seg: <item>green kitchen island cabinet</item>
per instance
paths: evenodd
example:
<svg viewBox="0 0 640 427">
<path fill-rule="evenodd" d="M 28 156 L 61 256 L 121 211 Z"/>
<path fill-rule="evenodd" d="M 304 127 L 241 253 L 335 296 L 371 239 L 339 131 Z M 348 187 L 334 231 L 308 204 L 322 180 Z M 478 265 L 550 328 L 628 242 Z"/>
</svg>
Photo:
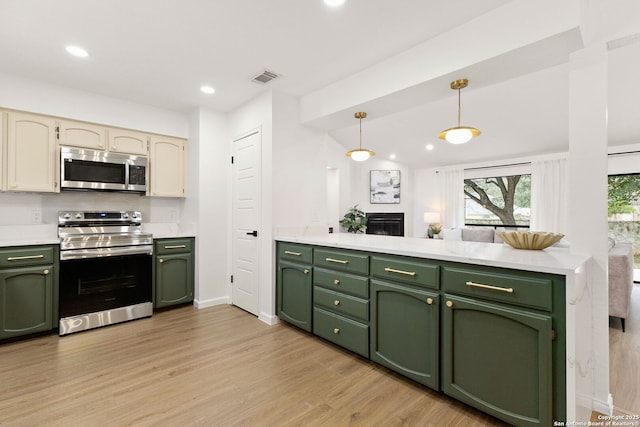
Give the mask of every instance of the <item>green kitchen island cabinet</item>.
<svg viewBox="0 0 640 427">
<path fill-rule="evenodd" d="M 312 280 L 313 275 L 312 258 L 312 246 L 283 243 L 278 243 L 277 250 L 276 312 L 280 319 L 309 332 L 312 331 Z"/>
<path fill-rule="evenodd" d="M 50 330 L 57 326 L 58 308 L 58 276 L 59 250 L 57 245 L 47 245 L 45 246 L 29 246 L 0 248 L 0 339 L 11 338 Z"/>
<path fill-rule="evenodd" d="M 171 239 L 159 239 L 154 241 L 154 261 L 153 265 L 154 297 L 154 308 L 161 308 L 191 302 L 194 298 L 194 260 L 195 238 L 173 238 Z"/>
<path fill-rule="evenodd" d="M 543 251 L 522 251 L 502 244 L 450 241 L 341 233 L 309 236 L 277 236 L 278 257 L 276 277 L 278 314 L 282 320 L 295 324 L 282 309 L 282 301 L 287 293 L 285 284 L 296 281 L 309 291 L 289 301 L 298 313 L 313 314 L 313 333 L 370 359 L 416 381 L 516 426 L 546 426 L 561 422 L 589 419 L 591 411 L 577 398 L 580 387 L 586 385 L 575 368 L 575 359 L 585 359 L 571 342 L 587 330 L 575 320 L 579 310 L 588 310 L 587 301 L 572 299 L 572 292 L 586 285 L 585 269 L 591 257 L 571 254 L 566 249 L 550 248 Z M 281 259 L 284 246 L 305 257 L 307 264 Z M 309 273 L 290 274 L 283 267 L 289 264 L 307 269 Z M 368 352 L 363 350 L 368 339 Z"/>
<path fill-rule="evenodd" d="M 370 352 L 372 360 L 431 388 L 439 391 L 439 269 L 438 264 L 412 258 L 371 256 L 371 273 L 374 278 L 371 281 L 371 347 Z"/>
</svg>

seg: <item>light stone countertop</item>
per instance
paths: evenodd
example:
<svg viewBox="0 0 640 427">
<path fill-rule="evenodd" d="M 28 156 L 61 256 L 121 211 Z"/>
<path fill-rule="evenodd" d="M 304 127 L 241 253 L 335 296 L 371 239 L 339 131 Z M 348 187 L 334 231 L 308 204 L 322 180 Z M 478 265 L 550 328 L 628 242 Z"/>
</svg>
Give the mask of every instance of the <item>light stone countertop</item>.
<svg viewBox="0 0 640 427">
<path fill-rule="evenodd" d="M 542 250 L 529 250 L 515 249 L 506 244 L 483 243 L 479 242 L 439 240 L 418 238 L 344 233 L 326 234 L 276 234 L 275 240 L 280 241 L 348 249 L 407 256 L 438 260 L 499 267 L 564 275 L 570 275 L 585 264 L 592 256 L 571 253 L 569 249 L 552 247 Z"/>
</svg>

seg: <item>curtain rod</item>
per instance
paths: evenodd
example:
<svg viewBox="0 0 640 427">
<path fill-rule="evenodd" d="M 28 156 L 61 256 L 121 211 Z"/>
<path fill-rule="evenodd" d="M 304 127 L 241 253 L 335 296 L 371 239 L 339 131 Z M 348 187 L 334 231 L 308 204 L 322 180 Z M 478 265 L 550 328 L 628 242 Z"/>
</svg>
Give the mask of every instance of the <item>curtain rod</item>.
<svg viewBox="0 0 640 427">
<path fill-rule="evenodd" d="M 471 171 L 476 170 L 493 169 L 504 168 L 508 167 L 517 166 L 531 165 L 531 162 L 519 162 L 521 163 L 516 163 L 500 165 L 492 166 L 488 166 L 469 168 L 464 168 L 463 171 Z M 440 173 L 440 171 L 436 169 L 436 173 Z"/>
<path fill-rule="evenodd" d="M 613 153 L 609 153 L 606 155 L 611 156 L 618 156 L 634 154 L 640 154 L 640 151 L 627 151 L 625 152 Z"/>
</svg>

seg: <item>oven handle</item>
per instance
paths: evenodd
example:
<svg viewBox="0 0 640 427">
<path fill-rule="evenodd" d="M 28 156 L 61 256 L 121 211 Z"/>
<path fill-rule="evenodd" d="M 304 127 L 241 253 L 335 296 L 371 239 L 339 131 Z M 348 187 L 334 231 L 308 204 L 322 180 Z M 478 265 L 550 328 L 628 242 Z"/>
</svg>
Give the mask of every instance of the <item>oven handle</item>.
<svg viewBox="0 0 640 427">
<path fill-rule="evenodd" d="M 60 254 L 60 261 L 69 260 L 91 258 L 107 257 L 111 256 L 130 255 L 142 254 L 151 255 L 153 254 L 153 245 L 138 245 L 136 246 L 110 247 L 102 248 L 81 249 L 61 251 Z"/>
</svg>

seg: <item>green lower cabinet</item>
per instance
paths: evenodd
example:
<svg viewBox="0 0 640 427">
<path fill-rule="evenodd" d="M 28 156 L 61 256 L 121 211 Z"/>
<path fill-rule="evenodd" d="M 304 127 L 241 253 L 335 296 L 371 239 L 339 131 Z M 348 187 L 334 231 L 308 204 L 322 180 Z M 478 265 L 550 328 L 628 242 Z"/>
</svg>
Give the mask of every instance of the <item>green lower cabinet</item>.
<svg viewBox="0 0 640 427">
<path fill-rule="evenodd" d="M 280 319 L 309 332 L 312 332 L 312 267 L 309 265 L 293 263 L 285 261 L 279 261 L 278 266 L 276 288 L 276 304 L 277 314 Z"/>
<path fill-rule="evenodd" d="M 155 241 L 154 284 L 154 307 L 159 308 L 191 302 L 194 298 L 194 268 L 193 239 L 168 239 Z"/>
<path fill-rule="evenodd" d="M 367 358 L 369 357 L 369 326 L 366 324 L 323 309 L 318 307 L 314 307 L 314 317 L 313 332 L 314 334 Z"/>
<path fill-rule="evenodd" d="M 373 279 L 370 286 L 371 296 L 371 329 L 370 356 L 372 360 L 431 388 L 439 390 L 439 297 L 437 293 Z"/>
<path fill-rule="evenodd" d="M 553 426 L 552 415 L 552 317 L 548 315 L 472 299 L 445 294 L 443 307 L 442 366 L 442 388 L 446 394 L 516 426 Z"/>
<path fill-rule="evenodd" d="M 54 325 L 54 311 L 53 307 L 55 274 L 54 265 L 39 266 L 0 270 L 0 339 L 10 338 L 33 333 L 51 330 Z"/>
</svg>

